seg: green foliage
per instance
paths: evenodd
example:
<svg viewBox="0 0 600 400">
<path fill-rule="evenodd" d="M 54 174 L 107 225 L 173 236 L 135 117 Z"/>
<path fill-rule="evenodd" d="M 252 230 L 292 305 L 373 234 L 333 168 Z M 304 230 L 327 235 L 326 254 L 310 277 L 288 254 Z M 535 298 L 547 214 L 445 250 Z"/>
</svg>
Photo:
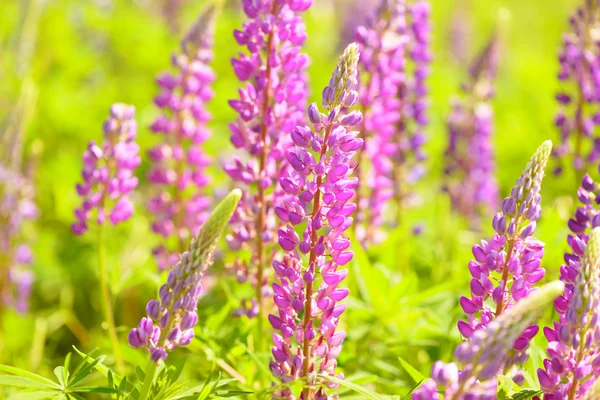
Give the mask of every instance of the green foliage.
<svg viewBox="0 0 600 400">
<path fill-rule="evenodd" d="M 119 387 L 115 387 L 109 380 L 109 386 L 91 386 L 87 384 L 87 379 L 99 363 L 100 365 L 105 357 L 101 356 L 88 361 L 86 356 L 75 366 L 73 370 L 70 369 L 71 357 L 71 352 L 66 357 L 63 366 L 57 366 L 54 370 L 54 374 L 56 378 L 56 382 L 39 375 L 35 374 L 19 368 L 12 367 L 5 365 L 0 365 L 0 372 L 7 373 L 0 376 L 0 386 L 5 386 L 18 388 L 18 392 L 9 398 L 14 399 L 45 399 L 49 398 L 73 400 L 74 399 L 84 399 L 83 395 L 89 393 L 101 393 L 114 395 L 122 393 Z"/>
</svg>

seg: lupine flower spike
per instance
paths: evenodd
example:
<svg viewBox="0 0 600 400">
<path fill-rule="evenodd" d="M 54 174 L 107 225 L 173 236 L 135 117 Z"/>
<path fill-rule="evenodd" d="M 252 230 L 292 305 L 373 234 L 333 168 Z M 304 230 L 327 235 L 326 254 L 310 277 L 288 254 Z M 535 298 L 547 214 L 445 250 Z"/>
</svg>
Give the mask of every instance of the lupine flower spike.
<svg viewBox="0 0 600 400">
<path fill-rule="evenodd" d="M 125 368 L 121 358 L 118 338 L 115 324 L 110 290 L 107 280 L 104 243 L 104 227 L 107 217 L 113 226 L 128 219 L 133 213 L 133 205 L 128 195 L 137 187 L 138 180 L 133 173 L 142 161 L 138 155 L 139 147 L 135 141 L 137 130 L 134 106 L 117 103 L 112 105 L 109 118 L 103 123 L 104 141 L 101 147 L 91 140 L 83 156 L 84 167 L 82 173 L 83 183 L 76 186 L 77 191 L 83 200 L 82 205 L 74 211 L 78 221 L 71 226 L 76 235 L 83 235 L 88 229 L 90 220 L 96 223 L 98 238 L 97 242 L 98 270 L 102 300 L 102 308 L 118 371 L 123 374 Z"/>
<path fill-rule="evenodd" d="M 356 29 L 356 39 L 361 47 L 361 74 L 360 103 L 364 118 L 360 130 L 366 145 L 359 153 L 358 167 L 359 182 L 366 182 L 357 191 L 358 216 L 357 235 L 362 240 L 377 241 L 377 228 L 386 223 L 394 226 L 399 222 L 401 209 L 414 199 L 411 187 L 423 173 L 422 161 L 425 157 L 422 146 L 425 141 L 423 130 L 427 123 L 427 88 L 426 84 L 431 56 L 429 47 L 430 35 L 429 17 L 430 7 L 428 1 L 420 0 L 408 6 L 405 0 L 382 0 L 376 12 L 368 18 L 366 24 Z M 397 210 L 396 216 L 388 211 L 394 202 Z"/>
<path fill-rule="evenodd" d="M 561 268 L 561 280 L 566 284 L 564 294 L 555 301 L 555 307 L 560 316 L 560 321 L 554 325 L 554 330 L 548 327 L 543 331 L 549 342 L 547 351 L 550 357 L 544 361 L 544 368 L 538 369 L 538 377 L 546 400 L 568 399 L 572 400 L 581 398 L 590 388 L 600 375 L 600 327 L 598 320 L 600 313 L 600 228 L 593 228 L 586 244 L 578 238 L 573 238 L 578 242 L 575 247 L 579 256 L 584 256 L 579 260 L 570 262 L 569 265 Z"/>
<path fill-rule="evenodd" d="M 384 211 L 389 205 L 390 200 L 394 198 L 394 185 L 393 181 L 394 155 L 398 150 L 399 143 L 394 141 L 394 136 L 401 118 L 403 103 L 399 95 L 400 88 L 406 84 L 406 55 L 409 38 L 406 17 L 406 6 L 404 0 L 383 0 L 375 13 L 369 16 L 365 25 L 357 27 L 355 36 L 361 52 L 361 59 L 359 63 L 361 84 L 359 101 L 360 109 L 363 114 L 363 121 L 360 127 L 361 137 L 365 142 L 365 146 L 358 152 L 357 174 L 359 178 L 356 202 L 358 206 L 357 215 L 361 223 L 356 223 L 357 237 L 363 241 L 376 241 L 376 229 L 384 224 Z"/>
<path fill-rule="evenodd" d="M 194 334 L 194 327 L 199 319 L 196 312 L 198 299 L 202 289 L 201 282 L 204 272 L 213 263 L 212 255 L 218 240 L 221 236 L 236 208 L 241 197 L 241 191 L 236 189 L 220 202 L 201 228 L 198 234 L 192 238 L 187 251 L 182 252 L 180 259 L 168 275 L 167 282 L 160 287 L 158 299 L 151 300 L 147 303 L 146 310 L 147 316 L 141 319 L 139 326 L 130 331 L 128 340 L 130 345 L 136 348 L 144 347 L 150 352 L 150 357 L 153 362 L 158 362 L 167 358 L 168 352 L 180 346 L 186 346 L 192 341 Z"/>
<path fill-rule="evenodd" d="M 494 93 L 494 81 L 498 64 L 499 42 L 498 35 L 494 34 L 485 49 L 473 62 L 469 70 L 468 82 L 462 86 L 462 97 L 453 100 L 452 112 L 448 118 L 447 124 L 449 137 L 448 146 L 445 153 L 446 161 L 445 173 L 446 181 L 444 188 L 450 195 L 454 209 L 468 219 L 476 229 L 479 225 L 481 216 L 497 208 L 498 202 L 498 189 L 494 174 L 495 170 L 492 138 L 493 124 L 493 109 L 491 103 Z"/>
<path fill-rule="evenodd" d="M 540 190 L 545 168 L 552 146 L 550 141 L 546 141 L 538 149 L 532 157 L 510 194 L 502 203 L 502 211 L 494 216 L 492 225 L 496 232 L 491 241 L 484 241 L 472 248 L 474 259 L 469 264 L 469 270 L 472 276 L 470 286 L 471 296 L 460 298 L 460 305 L 468 317 L 467 321 L 459 321 L 458 328 L 461 334 L 469 340 L 477 330 L 484 329 L 494 319 L 498 317 L 532 292 L 532 286 L 543 278 L 545 270 L 540 267 L 542 257 L 544 253 L 544 244 L 532 236 L 541 213 L 541 202 Z M 530 340 L 537 334 L 539 327 L 532 325 L 526 329 L 514 344 L 514 351 L 507 355 L 506 366 L 523 362 L 526 357 L 526 349 Z M 490 306 L 488 299 L 493 302 L 494 307 Z"/>
<path fill-rule="evenodd" d="M 210 158 L 203 152 L 202 145 L 207 139 L 210 133 L 206 125 L 210 118 L 206 105 L 213 97 L 211 85 L 216 76 L 209 65 L 213 57 L 212 51 L 216 12 L 214 7 L 208 6 L 194 26 L 182 41 L 183 54 L 173 55 L 172 63 L 177 71 L 175 74 L 163 73 L 156 79 L 162 91 L 155 99 L 155 103 L 164 113 L 156 119 L 151 127 L 153 132 L 164 136 L 164 140 L 152 148 L 148 153 L 153 165 L 148 174 L 148 178 L 153 184 L 156 195 L 148 202 L 148 207 L 155 219 L 152 224 L 153 231 L 162 237 L 161 244 L 153 250 L 159 269 L 171 268 L 177 261 L 179 256 L 185 249 L 190 237 L 196 234 L 207 216 L 210 201 L 202 191 L 210 181 L 204 169 L 210 162 Z"/>
<path fill-rule="evenodd" d="M 307 96 L 306 69 L 308 65 L 308 56 L 300 51 L 307 36 L 301 14 L 311 6 L 313 0 L 277 0 L 265 1 L 243 0 L 243 8 L 249 19 L 240 30 L 233 32 L 237 42 L 248 50 L 249 54 L 240 53 L 239 57 L 232 60 L 234 71 L 240 81 L 245 82 L 245 86 L 239 90 L 239 98 L 228 103 L 239 115 L 238 120 L 230 125 L 232 145 L 248 153 L 242 159 L 236 158 L 225 166 L 225 170 L 234 181 L 244 187 L 244 195 L 240 206 L 233 219 L 234 231 L 227 239 L 232 250 L 246 249 L 251 259 L 244 260 L 242 255 L 235 265 L 240 282 L 249 280 L 256 289 L 255 297 L 237 312 L 252 317 L 263 312 L 263 297 L 269 294 L 268 279 L 265 274 L 274 254 L 274 238 L 278 227 L 272 207 L 277 195 L 275 185 L 284 167 L 286 149 L 292 144 L 288 134 L 303 118 L 302 112 Z"/>
<path fill-rule="evenodd" d="M 560 143 L 554 153 L 558 160 L 557 174 L 561 173 L 565 164 L 572 164 L 577 172 L 586 171 L 589 165 L 597 163 L 600 158 L 600 140 L 595 133 L 596 126 L 600 124 L 600 82 L 597 77 L 600 73 L 600 37 L 596 34 L 600 23 L 600 2 L 596 0 L 585 0 L 584 4 L 570 19 L 571 31 L 562 36 L 564 44 L 559 54 L 560 70 L 558 74 L 558 78 L 565 89 L 560 91 L 555 97 L 560 107 L 554 122 L 560 132 Z M 571 93 L 568 88 L 574 88 Z"/>
<path fill-rule="evenodd" d="M 348 294 L 348 289 L 339 286 L 348 273 L 348 269 L 340 269 L 352 259 L 353 253 L 349 250 L 350 242 L 343 234 L 351 225 L 356 205 L 351 202 L 358 179 L 350 177 L 352 169 L 350 164 L 355 153 L 363 144 L 354 128 L 360 125 L 362 117 L 359 111 L 345 111 L 357 103 L 357 77 L 358 47 L 352 43 L 344 51 L 328 85 L 323 91 L 322 104 L 325 113 L 321 113 L 315 102 L 308 107 L 308 116 L 314 127 L 299 126 L 290 134 L 295 146 L 286 152 L 286 157 L 291 167 L 281 179 L 280 184 L 286 195 L 275 208 L 277 215 L 286 225 L 278 230 L 278 241 L 285 254 L 282 261 L 276 260 L 272 264 L 279 281 L 273 283 L 274 300 L 279 312 L 268 317 L 275 331 L 270 368 L 274 375 L 284 383 L 303 378 L 307 384 L 299 399 L 333 399 L 327 393 L 327 387 L 336 388 L 336 384 L 316 382 L 316 374 L 343 377 L 342 373 L 336 375 L 337 357 L 346 334 L 337 328 L 339 319 L 346 306 L 341 302 Z M 288 387 L 277 392 L 274 398 L 297 399 Z M 303 232 L 301 238 L 297 235 L 295 228 L 299 224 Z"/>
<path fill-rule="evenodd" d="M 564 284 L 559 281 L 554 281 L 543 286 L 490 323 L 485 329 L 477 330 L 468 341 L 462 343 L 456 348 L 455 353 L 456 362 L 446 363 L 439 361 L 434 363 L 431 374 L 431 379 L 426 380 L 412 395 L 412 400 L 497 400 L 497 384 L 496 375 L 501 372 L 507 353 L 511 352 L 515 342 L 527 327 L 537 323 L 538 319 L 545 310 L 564 289 Z M 442 394 L 438 393 L 439 387 L 443 390 Z"/>
<path fill-rule="evenodd" d="M 32 183 L 23 175 L 0 164 L 0 311 L 9 305 L 22 314 L 27 312 L 29 307 L 29 299 L 32 288 L 34 276 L 30 268 L 32 260 L 32 253 L 23 236 L 23 225 L 26 221 L 35 219 L 39 212 L 33 200 L 34 191 Z"/>
<path fill-rule="evenodd" d="M 83 156 L 84 167 L 82 173 L 83 183 L 76 186 L 77 192 L 82 199 L 82 205 L 74 211 L 77 221 L 72 226 L 73 232 L 77 235 L 82 235 L 87 231 L 90 220 L 94 221 L 99 225 L 103 225 L 107 218 L 114 225 L 126 220 L 133 214 L 133 205 L 128 195 L 137 187 L 138 181 L 134 174 L 135 169 L 139 166 L 141 160 L 138 154 L 140 148 L 135 141 L 137 130 L 134 107 L 126 104 L 117 103 L 112 105 L 109 118 L 105 122 L 103 127 L 104 135 L 104 143 L 100 146 L 91 140 Z"/>
</svg>

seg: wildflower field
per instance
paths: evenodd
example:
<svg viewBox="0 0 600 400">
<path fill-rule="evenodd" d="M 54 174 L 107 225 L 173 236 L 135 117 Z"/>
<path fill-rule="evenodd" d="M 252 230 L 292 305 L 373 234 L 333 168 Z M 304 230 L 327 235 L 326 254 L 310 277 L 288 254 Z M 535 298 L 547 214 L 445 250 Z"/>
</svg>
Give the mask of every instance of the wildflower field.
<svg viewBox="0 0 600 400">
<path fill-rule="evenodd" d="M 600 399 L 600 0 L 3 0 L 0 7 L 0 399 L 282 399 L 547 400 Z"/>
</svg>

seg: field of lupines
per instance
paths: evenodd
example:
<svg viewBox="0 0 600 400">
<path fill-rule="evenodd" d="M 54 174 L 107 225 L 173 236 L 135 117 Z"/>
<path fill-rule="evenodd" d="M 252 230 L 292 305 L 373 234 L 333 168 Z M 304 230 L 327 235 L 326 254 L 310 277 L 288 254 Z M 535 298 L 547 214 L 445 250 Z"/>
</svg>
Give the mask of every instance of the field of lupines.
<svg viewBox="0 0 600 400">
<path fill-rule="evenodd" d="M 526 2 L 519 0 L 140 0 L 9 0 L 0 6 L 0 399 L 415 399 L 600 399 L 600 237 L 600 0 Z"/>
</svg>

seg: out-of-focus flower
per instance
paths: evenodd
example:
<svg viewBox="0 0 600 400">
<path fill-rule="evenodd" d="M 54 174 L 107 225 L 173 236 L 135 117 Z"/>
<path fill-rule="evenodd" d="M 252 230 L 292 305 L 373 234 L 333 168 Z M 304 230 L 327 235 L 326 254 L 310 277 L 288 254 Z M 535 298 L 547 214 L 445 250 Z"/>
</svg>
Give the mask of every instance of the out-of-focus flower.
<svg viewBox="0 0 600 400">
<path fill-rule="evenodd" d="M 595 135 L 596 125 L 600 124 L 600 41 L 598 30 L 600 26 L 600 2 L 596 0 L 586 0 L 583 5 L 570 18 L 571 31 L 564 34 L 563 39 L 563 47 L 559 54 L 560 70 L 557 77 L 564 87 L 555 97 L 560 107 L 554 122 L 560 132 L 560 142 L 553 154 L 558 160 L 558 166 L 555 171 L 559 175 L 566 164 L 571 163 L 577 172 L 586 171 L 590 164 L 596 164 L 600 159 L 600 139 Z"/>
<path fill-rule="evenodd" d="M 273 266 L 279 282 L 273 283 L 274 300 L 279 312 L 268 317 L 275 330 L 272 352 L 274 358 L 270 365 L 272 373 L 284 383 L 300 378 L 307 378 L 309 387 L 305 388 L 300 398 L 329 399 L 326 387 L 336 388 L 336 384 L 315 382 L 316 374 L 322 374 L 343 378 L 342 374 L 336 374 L 337 358 L 346 333 L 337 329 L 338 321 L 346 306 L 341 302 L 348 294 L 348 289 L 339 287 L 349 270 L 340 268 L 352 260 L 353 254 L 349 249 L 351 243 L 343 234 L 351 225 L 356 205 L 351 203 L 358 178 L 351 178 L 351 160 L 363 142 L 352 129 L 360 124 L 362 117 L 359 111 L 346 111 L 357 103 L 357 63 L 359 55 L 357 45 L 351 43 L 342 55 L 327 87 L 323 89 L 322 103 L 325 113 L 321 113 L 315 102 L 308 107 L 308 115 L 314 127 L 300 125 L 290 134 L 295 146 L 287 151 L 286 157 L 291 167 L 281 179 L 280 184 L 287 195 L 278 202 L 275 212 L 285 226 L 278 230 L 278 241 L 285 254 L 283 261 L 274 261 Z M 274 398 L 296 399 L 288 387 L 276 393 Z M 301 238 L 293 228 L 300 224 L 304 230 Z"/>
<path fill-rule="evenodd" d="M 135 141 L 137 126 L 134 118 L 135 112 L 134 106 L 117 103 L 112 105 L 109 118 L 105 122 L 103 127 L 104 135 L 104 142 L 100 147 L 92 140 L 83 155 L 84 167 L 82 173 L 83 183 L 76 185 L 77 192 L 82 199 L 82 205 L 74 210 L 77 222 L 72 225 L 73 232 L 77 235 L 82 235 L 87 231 L 89 222 L 93 220 L 100 224 L 104 224 L 107 218 L 114 225 L 126 220 L 133 214 L 133 205 L 129 198 L 128 194 L 137 187 L 138 179 L 134 175 L 134 170 L 140 165 L 139 147 Z"/>
<path fill-rule="evenodd" d="M 172 267 L 177 261 L 190 237 L 197 233 L 207 216 L 210 201 L 202 191 L 210 180 L 205 171 L 205 167 L 210 163 L 210 159 L 203 151 L 202 146 L 210 134 L 206 124 L 210 117 L 205 104 L 213 98 L 211 85 L 215 78 L 215 74 L 209 65 L 213 57 L 213 41 L 216 12 L 215 7 L 208 7 L 200 16 L 197 22 L 182 41 L 183 54 L 173 55 L 172 62 L 177 71 L 175 74 L 163 73 L 156 80 L 162 91 L 155 99 L 155 104 L 162 109 L 162 113 L 151 126 L 152 132 L 163 135 L 164 140 L 153 147 L 148 153 L 153 164 L 148 174 L 148 178 L 153 184 L 155 195 L 148 203 L 148 208 L 155 218 L 152 224 L 153 231 L 162 237 L 161 242 L 153 251 L 160 269 Z"/>
<path fill-rule="evenodd" d="M 564 284 L 558 280 L 542 286 L 538 290 L 490 323 L 486 329 L 477 330 L 468 341 L 462 343 L 456 348 L 455 353 L 456 362 L 446 363 L 438 361 L 433 365 L 431 379 L 425 381 L 412 395 L 412 400 L 469 400 L 473 399 L 486 400 L 497 400 L 497 383 L 496 376 L 502 370 L 507 353 L 511 352 L 515 342 L 526 328 L 532 324 L 536 324 L 542 313 L 564 289 Z M 443 388 L 443 394 L 438 393 L 438 387 Z"/>
<path fill-rule="evenodd" d="M 427 123 L 427 89 L 426 80 L 429 74 L 430 52 L 430 7 L 428 1 L 420 0 L 408 5 L 404 0 L 382 0 L 375 13 L 369 16 L 364 26 L 357 27 L 355 37 L 361 48 L 360 73 L 361 77 L 360 104 L 364 118 L 359 132 L 366 145 L 359 153 L 358 166 L 359 182 L 365 182 L 357 190 L 358 218 L 357 237 L 370 242 L 377 240 L 377 228 L 387 222 L 394 226 L 399 222 L 401 211 L 414 197 L 410 187 L 423 173 L 422 161 L 425 157 L 422 146 L 425 141 L 423 129 Z M 388 210 L 393 203 L 397 211 L 395 215 Z"/>
<path fill-rule="evenodd" d="M 30 267 L 33 257 L 30 249 L 22 236 L 22 228 L 25 221 L 37 218 L 38 210 L 33 200 L 34 192 L 32 183 L 21 174 L 0 164 L 0 295 L 1 309 L 6 305 L 14 307 L 18 312 L 25 313 L 29 308 L 29 298 L 31 293 L 34 277 Z"/>
<path fill-rule="evenodd" d="M 470 261 L 469 268 L 472 278 L 470 285 L 471 297 L 461 297 L 460 302 L 461 307 L 468 316 L 468 321 L 459 321 L 458 329 L 465 338 L 471 338 L 478 330 L 485 329 L 496 318 L 525 298 L 533 291 L 532 286 L 544 277 L 546 271 L 540 266 L 544 251 L 544 244 L 532 236 L 541 213 L 541 202 L 540 190 L 546 164 L 551 152 L 552 145 L 550 141 L 545 141 L 538 149 L 532 157 L 510 194 L 502 203 L 502 211 L 494 216 L 492 225 L 496 233 L 490 242 L 484 241 L 472 248 L 474 260 Z M 530 341 L 537 334 L 539 327 L 532 325 L 523 331 L 518 339 L 513 343 L 514 351 L 509 354 L 504 354 L 506 366 L 523 362 L 527 355 L 525 351 Z M 490 307 L 489 298 L 496 307 Z"/>
<path fill-rule="evenodd" d="M 238 120 L 230 125 L 232 145 L 246 153 L 243 158 L 234 157 L 233 161 L 225 165 L 225 170 L 234 181 L 243 188 L 244 196 L 233 219 L 234 231 L 227 239 L 232 250 L 245 249 L 250 257 L 247 261 L 242 255 L 236 263 L 241 281 L 249 281 L 255 286 L 256 294 L 251 307 L 245 310 L 248 317 L 263 313 L 263 296 L 270 294 L 265 267 L 271 264 L 274 253 L 274 239 L 278 226 L 273 210 L 274 202 L 278 195 L 275 185 L 285 167 L 285 153 L 291 142 L 289 133 L 304 119 L 302 112 L 307 96 L 306 69 L 308 65 L 308 56 L 300 51 L 307 36 L 301 14 L 311 6 L 313 0 L 281 0 L 263 1 L 243 0 L 243 7 L 248 19 L 241 30 L 235 30 L 234 35 L 239 45 L 246 47 L 248 54 L 242 53 L 232 61 L 235 74 L 244 85 L 239 91 L 239 98 L 229 101 L 230 106 L 239 114 Z"/>
<path fill-rule="evenodd" d="M 241 192 L 236 189 L 223 199 L 208 218 L 198 233 L 192 240 L 187 251 L 183 252 L 179 261 L 168 274 L 167 282 L 160 287 L 158 299 L 149 300 L 146 307 L 146 317 L 142 318 L 138 326 L 130 331 L 128 339 L 130 346 L 137 348 L 144 347 L 149 351 L 152 361 L 158 362 L 167 358 L 168 352 L 179 346 L 186 346 L 192 341 L 194 334 L 194 327 L 199 319 L 196 312 L 198 298 L 202 290 L 201 280 L 205 271 L 212 263 L 212 255 L 217 242 L 221 236 L 236 208 L 241 197 Z"/>
<path fill-rule="evenodd" d="M 494 174 L 495 168 L 492 138 L 493 126 L 493 109 L 490 102 L 494 93 L 494 83 L 498 61 L 498 36 L 494 34 L 487 45 L 470 66 L 468 81 L 462 87 L 462 96 L 453 100 L 452 112 L 448 118 L 447 124 L 449 137 L 448 146 L 445 153 L 446 163 L 445 171 L 446 181 L 444 188 L 450 195 L 454 209 L 469 219 L 474 227 L 478 227 L 481 216 L 497 208 L 498 198 L 498 188 Z"/>
</svg>

